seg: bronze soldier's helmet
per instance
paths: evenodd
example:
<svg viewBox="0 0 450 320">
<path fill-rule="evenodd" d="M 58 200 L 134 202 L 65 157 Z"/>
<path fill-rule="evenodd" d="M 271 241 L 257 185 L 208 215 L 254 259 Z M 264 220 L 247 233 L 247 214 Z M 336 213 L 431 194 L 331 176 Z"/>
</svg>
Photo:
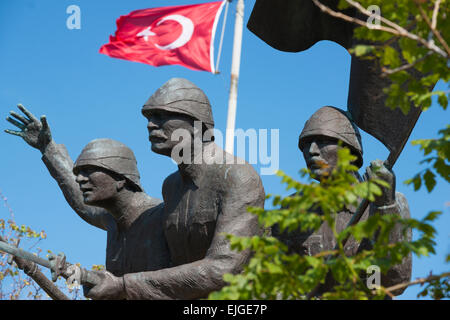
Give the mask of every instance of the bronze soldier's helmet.
<svg viewBox="0 0 450 320">
<path fill-rule="evenodd" d="M 111 171 L 122 176 L 132 183 L 139 191 L 143 191 L 143 190 L 140 184 L 140 176 L 137 167 L 137 163 L 133 151 L 121 142 L 110 139 L 95 139 L 86 145 L 79 156 L 74 165 L 73 172 L 77 175 L 81 166 L 90 165 L 103 168 Z"/>
<path fill-rule="evenodd" d="M 340 140 L 352 150 L 352 153 L 358 157 L 356 164 L 358 167 L 362 167 L 363 160 L 362 156 L 363 152 L 360 131 L 350 118 L 349 114 L 341 109 L 330 106 L 324 106 L 314 113 L 306 123 L 299 137 L 299 147 L 302 152 L 306 138 L 314 136 L 324 136 L 334 138 Z"/>
<path fill-rule="evenodd" d="M 207 129 L 212 129 L 214 124 L 210 102 L 204 92 L 194 84 L 188 80 L 181 78 L 172 78 L 156 91 L 148 100 L 142 108 L 142 113 L 144 114 L 153 110 L 161 110 L 171 112 L 184 114 L 201 121 L 205 125 Z"/>
</svg>

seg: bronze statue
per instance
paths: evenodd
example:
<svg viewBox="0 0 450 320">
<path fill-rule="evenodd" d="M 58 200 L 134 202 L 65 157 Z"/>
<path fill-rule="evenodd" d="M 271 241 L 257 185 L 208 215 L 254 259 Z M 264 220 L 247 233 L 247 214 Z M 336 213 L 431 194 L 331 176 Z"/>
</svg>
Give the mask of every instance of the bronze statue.
<svg viewBox="0 0 450 320">
<path fill-rule="evenodd" d="M 165 206 L 165 218 L 164 231 L 170 251 L 173 267 L 160 270 L 126 274 L 122 277 L 111 277 L 90 290 L 86 296 L 96 299 L 107 298 L 110 294 L 127 299 L 190 299 L 205 298 L 211 292 L 219 289 L 224 286 L 223 275 L 227 273 L 238 273 L 249 259 L 250 251 L 239 252 L 230 249 L 229 243 L 222 233 L 244 236 L 262 235 L 263 230 L 258 224 L 257 217 L 246 210 L 249 205 L 263 207 L 266 198 L 260 177 L 249 163 L 237 164 L 237 159 L 220 148 L 210 139 L 205 139 L 204 133 L 214 126 L 210 104 L 204 92 L 188 80 L 175 78 L 168 81 L 150 97 L 141 111 L 148 120 L 149 137 L 153 151 L 160 154 L 173 157 L 173 152 L 177 145 L 194 148 L 195 140 L 195 121 L 201 121 L 200 130 L 203 138 L 200 142 L 201 153 L 192 152 L 189 158 L 178 164 L 178 170 L 165 179 L 162 190 Z M 182 141 L 174 138 L 174 132 L 181 129 L 186 133 Z"/>
<path fill-rule="evenodd" d="M 366 219 L 368 214 L 376 211 L 395 214 L 399 214 L 403 217 L 409 217 L 409 211 L 405 197 L 400 193 L 395 193 L 395 177 L 391 169 L 400 155 L 421 112 L 421 108 L 415 108 L 412 102 L 409 113 L 405 115 L 398 108 L 392 109 L 386 106 L 387 94 L 383 90 L 391 85 L 391 80 L 383 75 L 380 62 L 376 59 L 368 60 L 352 55 L 349 89 L 346 113 L 329 108 L 319 110 L 308 122 L 300 138 L 299 146 L 303 151 L 308 167 L 317 174 L 321 175 L 320 168 L 315 168 L 316 151 L 324 156 L 332 169 L 335 156 L 335 139 L 340 140 L 358 156 L 357 166 L 362 166 L 362 148 L 356 125 L 382 142 L 391 152 L 385 162 L 377 161 L 368 168 L 367 174 L 371 175 L 373 166 L 382 167 L 378 174 L 391 185 L 391 189 L 385 189 L 383 195 L 367 207 L 368 201 L 364 200 L 360 206 L 367 209 L 356 212 L 353 220 Z M 256 0 L 247 26 L 250 31 L 275 49 L 290 52 L 300 52 L 306 50 L 322 39 L 333 41 L 348 49 L 360 44 L 369 44 L 353 36 L 356 25 L 324 13 L 311 0 L 288 0 L 282 1 Z M 293 235 L 287 241 L 298 246 L 297 251 L 322 250 L 333 248 L 329 239 L 325 245 L 321 241 L 329 238 L 326 231 L 320 231 L 317 236 L 313 236 L 303 245 L 306 240 L 305 235 L 297 235 L 298 239 L 294 240 Z M 411 255 L 401 265 L 394 267 L 382 281 L 386 285 L 407 281 L 411 275 Z M 338 12 L 338 0 L 323 0 L 321 3 Z M 357 9 L 350 7 L 341 11 L 348 16 L 358 17 Z M 345 226 L 350 217 L 350 213 L 346 214 L 339 213 L 338 218 L 344 220 L 337 225 Z M 393 242 L 404 240 L 398 229 L 391 234 Z M 422 77 L 417 71 L 409 70 L 411 77 L 416 78 Z M 327 127 L 326 134 L 311 134 L 318 128 L 317 133 Z M 337 117 L 334 121 L 326 116 L 327 112 Z M 392 45 L 395 47 L 399 45 L 394 38 Z M 348 123 L 347 115 L 353 120 Z M 310 131 L 310 126 L 316 129 Z M 314 141 L 309 146 L 308 141 Z M 325 136 L 327 141 L 322 141 Z"/>
<path fill-rule="evenodd" d="M 133 151 L 120 142 L 110 139 L 96 139 L 87 144 L 74 164 L 70 158 L 64 145 L 56 144 L 52 138 L 50 129 L 44 115 L 40 120 L 19 104 L 19 109 L 23 112 L 24 116 L 11 111 L 7 120 L 21 130 L 19 131 L 7 130 L 5 132 L 22 137 L 31 146 L 41 151 L 42 159 L 52 176 L 57 182 L 67 201 L 74 211 L 84 220 L 94 226 L 107 231 L 106 270 L 117 276 L 121 276 L 126 273 L 160 269 L 170 266 L 170 258 L 168 249 L 162 229 L 163 221 L 163 205 L 160 200 L 150 197 L 142 189 L 136 160 Z"/>
<path fill-rule="evenodd" d="M 347 112 L 330 106 L 325 106 L 316 111 L 306 123 L 299 137 L 299 148 L 302 152 L 306 163 L 314 177 L 319 181 L 326 179 L 330 172 L 336 167 L 337 159 L 338 142 L 341 141 L 342 145 L 349 148 L 357 158 L 354 164 L 359 168 L 362 166 L 363 160 L 362 156 L 363 152 L 360 133 L 357 127 L 349 118 Z M 383 194 L 379 196 L 369 206 L 360 220 L 365 220 L 373 214 L 380 214 L 399 215 L 404 218 L 410 218 L 410 213 L 406 199 L 403 194 L 395 191 L 395 176 L 393 172 L 385 167 L 381 160 L 373 161 L 366 172 L 368 178 L 376 176 L 389 184 L 390 188 L 382 187 Z M 306 255 L 314 255 L 323 251 L 333 250 L 336 244 L 332 231 L 325 222 L 315 233 L 295 231 L 291 233 L 280 233 L 277 227 L 273 228 L 273 234 L 286 244 L 291 252 Z M 412 261 L 410 256 L 399 265 L 394 266 L 386 275 L 382 275 L 381 279 L 382 285 L 387 287 L 409 281 L 411 274 Z M 347 225 L 357 208 L 348 206 L 343 211 L 338 213 L 336 219 L 336 227 L 338 232 L 342 231 Z M 351 237 L 345 247 L 346 254 L 353 255 L 364 249 L 370 249 L 370 240 L 363 241 L 359 244 Z M 404 239 L 401 228 L 397 227 L 391 232 L 390 239 L 391 243 L 411 240 L 411 231 L 407 234 L 407 239 Z M 333 283 L 329 283 L 321 290 L 330 290 Z M 362 177 L 355 173 L 360 181 Z M 404 289 L 395 293 L 400 294 Z"/>
</svg>

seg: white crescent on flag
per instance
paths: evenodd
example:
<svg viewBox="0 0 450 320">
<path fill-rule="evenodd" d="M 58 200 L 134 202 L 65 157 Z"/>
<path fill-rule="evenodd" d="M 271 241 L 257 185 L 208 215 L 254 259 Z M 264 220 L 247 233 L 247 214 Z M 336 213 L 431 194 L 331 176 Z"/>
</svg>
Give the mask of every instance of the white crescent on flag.
<svg viewBox="0 0 450 320">
<path fill-rule="evenodd" d="M 190 19 L 185 17 L 181 15 L 170 15 L 161 19 L 156 25 L 157 26 L 166 21 L 170 20 L 178 22 L 182 27 L 182 32 L 178 38 L 170 44 L 163 46 L 161 46 L 155 43 L 155 46 L 161 50 L 173 50 L 180 47 L 184 46 L 191 38 L 193 34 L 194 30 L 194 24 Z M 148 37 L 156 35 L 155 33 L 151 31 L 151 27 L 147 27 L 147 28 L 138 33 L 137 36 L 144 37 L 144 41 L 148 41 Z"/>
<path fill-rule="evenodd" d="M 160 46 L 156 43 L 155 46 L 162 50 L 172 50 L 181 47 L 187 43 L 191 38 L 194 30 L 194 26 L 193 22 L 189 19 L 181 15 L 172 15 L 164 17 L 156 24 L 159 25 L 163 22 L 168 20 L 172 20 L 178 22 L 182 27 L 182 32 L 180 36 L 173 42 L 165 46 Z"/>
</svg>

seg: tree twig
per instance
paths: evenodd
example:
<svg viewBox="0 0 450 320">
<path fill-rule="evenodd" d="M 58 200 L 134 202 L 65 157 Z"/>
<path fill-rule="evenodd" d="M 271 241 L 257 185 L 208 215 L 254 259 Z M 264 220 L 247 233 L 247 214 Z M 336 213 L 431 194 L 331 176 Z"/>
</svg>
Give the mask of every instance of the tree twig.
<svg viewBox="0 0 450 320">
<path fill-rule="evenodd" d="M 405 29 L 397 24 L 385 18 L 380 15 L 380 21 L 383 22 L 394 29 L 397 30 L 399 35 L 415 40 L 421 43 L 429 49 L 434 51 L 447 58 L 450 56 L 450 51 L 444 52 L 432 42 L 427 41 L 417 35 L 413 34 L 409 32 Z M 359 11 L 367 16 L 371 16 L 373 14 L 363 7 L 358 2 L 351 0 L 344 0 L 348 3 L 359 10 Z M 423 14 L 424 17 L 429 23 L 429 19 Z M 433 32 L 433 30 L 430 23 L 429 25 Z M 419 9 L 423 11 L 419 4 Z M 443 40 L 439 33 L 438 33 L 440 38 Z M 432 33 L 436 35 L 435 32 Z M 417 2 L 416 3 L 417 6 Z"/>
<path fill-rule="evenodd" d="M 448 45 L 444 39 L 442 37 L 439 31 L 434 27 L 433 28 L 433 23 L 431 22 L 420 4 L 416 1 L 414 1 L 419 10 L 420 13 L 423 18 L 427 24 L 430 28 L 432 32 L 444 48 L 448 56 L 450 56 L 450 49 Z M 437 10 L 436 11 L 436 17 L 434 17 L 434 10 L 433 13 L 433 19 L 437 20 Z M 438 22 L 434 21 L 436 25 L 436 23 Z M 435 8 L 436 9 L 436 5 Z"/>
<path fill-rule="evenodd" d="M 394 35 L 405 37 L 420 43 L 428 49 L 434 52 L 447 59 L 449 58 L 450 54 L 444 51 L 433 43 L 431 43 L 415 34 L 409 32 L 405 29 L 391 21 L 385 18 L 380 15 L 380 21 L 391 27 L 387 27 L 382 25 L 372 25 L 371 29 L 379 30 L 384 31 L 390 33 Z M 344 20 L 348 22 L 354 23 L 369 28 L 367 23 L 361 20 L 333 10 L 327 6 L 323 4 L 318 0 L 312 0 L 315 5 L 321 10 L 326 13 L 330 15 Z M 359 11 L 367 16 L 371 16 L 373 14 L 364 8 L 358 3 L 352 0 L 344 0 L 348 3 L 359 10 Z"/>
<path fill-rule="evenodd" d="M 390 69 L 383 67 L 381 68 L 383 73 L 382 76 L 383 77 L 390 75 L 397 72 L 407 70 L 413 67 L 418 63 L 422 61 L 432 54 L 431 52 L 427 52 L 422 58 L 418 59 L 413 62 L 412 63 L 403 65 L 397 68 L 391 69 Z"/>
<path fill-rule="evenodd" d="M 379 17 L 381 22 L 385 22 L 384 23 L 397 31 L 399 35 L 406 36 L 409 34 L 412 35 L 407 30 L 391 21 L 387 19 L 380 15 Z M 368 11 L 368 10 L 361 6 L 361 4 L 355 1 L 351 0 L 344 0 L 352 6 L 356 8 L 362 13 L 369 17 L 370 16 L 372 15 L 372 12 Z"/>
<path fill-rule="evenodd" d="M 432 21 L 431 25 L 432 29 L 436 29 L 437 25 L 437 20 L 439 9 L 440 4 L 441 0 L 436 0 L 434 8 L 432 17 Z"/>
<path fill-rule="evenodd" d="M 363 26 L 367 26 L 367 25 L 366 21 L 361 20 L 347 15 L 340 12 L 335 11 L 320 2 L 320 1 L 316 0 L 312 0 L 315 5 L 324 12 L 325 12 L 330 15 L 344 20 L 348 22 L 354 23 Z M 396 31 L 395 29 L 389 28 L 382 26 L 376 26 L 376 29 L 392 33 L 395 33 Z"/>
<path fill-rule="evenodd" d="M 390 292 L 411 286 L 411 285 L 422 284 L 433 281 L 434 280 L 439 280 L 446 277 L 450 277 L 450 272 L 446 272 L 439 275 L 431 275 L 425 278 L 420 278 L 414 281 L 406 283 L 403 283 L 386 288 L 381 288 L 385 293 Z"/>
</svg>

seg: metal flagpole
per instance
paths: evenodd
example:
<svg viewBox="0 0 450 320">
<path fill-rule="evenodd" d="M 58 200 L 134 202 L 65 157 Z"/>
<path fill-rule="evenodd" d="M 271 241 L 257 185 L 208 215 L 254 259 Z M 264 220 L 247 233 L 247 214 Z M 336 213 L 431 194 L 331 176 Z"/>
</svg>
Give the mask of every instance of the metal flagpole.
<svg viewBox="0 0 450 320">
<path fill-rule="evenodd" d="M 234 33 L 233 52 L 232 57 L 231 78 L 229 98 L 227 123 L 225 149 L 228 153 L 233 154 L 234 148 L 234 137 L 235 123 L 237 103 L 237 88 L 239 75 L 240 61 L 242 42 L 243 27 L 244 5 L 244 0 L 238 0 L 236 9 L 235 28 Z"/>
</svg>

